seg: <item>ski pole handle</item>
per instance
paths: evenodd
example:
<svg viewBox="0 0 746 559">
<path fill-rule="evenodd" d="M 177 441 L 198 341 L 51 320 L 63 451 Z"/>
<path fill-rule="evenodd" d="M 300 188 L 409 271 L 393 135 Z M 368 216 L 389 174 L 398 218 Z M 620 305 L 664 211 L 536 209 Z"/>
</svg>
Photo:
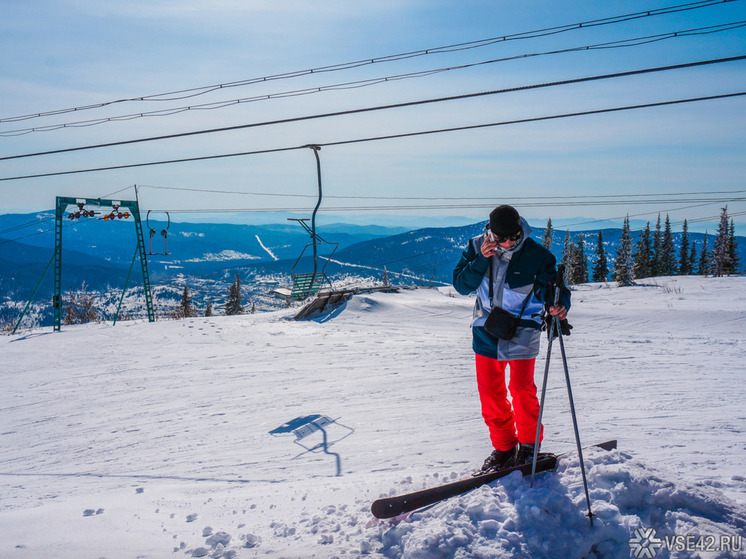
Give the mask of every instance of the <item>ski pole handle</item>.
<svg viewBox="0 0 746 559">
<path fill-rule="evenodd" d="M 564 281 L 565 265 L 561 263 L 557 268 L 557 272 L 555 280 L 555 286 L 554 301 L 553 306 L 557 306 L 559 304 L 561 289 Z"/>
</svg>

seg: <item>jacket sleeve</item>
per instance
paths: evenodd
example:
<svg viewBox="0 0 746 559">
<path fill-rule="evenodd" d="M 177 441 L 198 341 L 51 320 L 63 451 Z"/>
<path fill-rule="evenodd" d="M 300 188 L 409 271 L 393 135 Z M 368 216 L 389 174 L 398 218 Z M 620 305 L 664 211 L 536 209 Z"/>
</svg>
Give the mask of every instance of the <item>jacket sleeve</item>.
<svg viewBox="0 0 746 559">
<path fill-rule="evenodd" d="M 554 301 L 554 291 L 552 287 L 557 275 L 556 258 L 552 253 L 547 251 L 546 255 L 542 262 L 536 277 L 535 288 L 536 297 L 548 305 L 552 305 Z M 569 310 L 571 305 L 571 292 L 563 283 L 560 293 L 560 305 Z"/>
<path fill-rule="evenodd" d="M 467 295 L 477 289 L 488 269 L 489 263 L 489 259 L 483 256 L 481 252 L 477 252 L 474 241 L 470 241 L 467 247 L 463 252 L 460 259 L 453 272 L 453 285 L 460 295 Z"/>
</svg>

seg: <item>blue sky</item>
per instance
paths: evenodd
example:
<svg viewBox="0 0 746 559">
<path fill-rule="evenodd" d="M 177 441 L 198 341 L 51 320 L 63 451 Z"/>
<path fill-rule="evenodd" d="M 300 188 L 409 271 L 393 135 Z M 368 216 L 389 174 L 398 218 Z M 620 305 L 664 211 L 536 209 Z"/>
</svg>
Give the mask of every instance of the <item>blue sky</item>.
<svg viewBox="0 0 746 559">
<path fill-rule="evenodd" d="M 746 0 L 719 3 L 707 7 L 467 49 L 220 89 L 206 93 L 198 88 L 350 62 L 681 5 L 684 1 L 532 1 L 512 2 L 384 0 L 380 1 L 125 1 L 104 3 L 92 0 L 40 1 L 2 0 L 0 12 L 0 157 L 142 138 L 485 91 L 746 54 L 746 26 L 716 33 L 666 39 L 639 46 L 524 56 L 745 21 Z M 325 221 L 376 220 L 381 213 L 404 225 L 415 216 L 430 216 L 435 224 L 454 216 L 481 220 L 493 205 L 507 201 L 532 220 L 616 219 L 628 213 L 635 219 L 655 220 L 657 212 L 669 213 L 674 224 L 688 218 L 697 228 L 712 227 L 706 219 L 717 215 L 726 198 L 737 223 L 746 221 L 746 97 L 726 99 L 373 142 L 324 147 L 320 152 L 325 198 L 319 214 Z M 721 64 L 345 116 L 77 152 L 0 161 L 0 178 L 333 142 L 746 91 L 746 60 Z M 132 198 L 137 184 L 142 210 L 169 211 L 174 219 L 268 219 L 260 210 L 280 210 L 270 218 L 280 222 L 291 209 L 310 214 L 317 194 L 315 160 L 310 149 L 59 176 L 0 181 L 0 214 L 52 209 L 55 196 Z M 508 58 L 518 58 L 363 87 L 332 89 L 341 84 Z M 15 117 L 184 90 L 194 90 L 147 101 L 132 101 L 24 120 Z M 273 98 L 206 110 L 208 105 L 260 96 Z M 314 94 L 277 98 L 282 93 L 321 88 Z M 177 115 L 134 117 L 139 114 L 173 109 Z M 648 194 L 650 203 L 625 203 Z M 87 126 L 80 125 L 108 118 L 116 121 Z M 606 196 L 615 204 L 597 205 Z"/>
</svg>

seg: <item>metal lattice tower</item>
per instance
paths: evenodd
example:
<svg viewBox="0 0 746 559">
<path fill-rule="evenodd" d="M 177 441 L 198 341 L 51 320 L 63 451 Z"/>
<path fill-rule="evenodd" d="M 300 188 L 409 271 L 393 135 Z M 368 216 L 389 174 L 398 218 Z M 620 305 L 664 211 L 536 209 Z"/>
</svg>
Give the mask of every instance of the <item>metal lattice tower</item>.
<svg viewBox="0 0 746 559">
<path fill-rule="evenodd" d="M 143 237 L 138 201 L 122 201 L 66 197 L 57 197 L 55 215 L 55 249 L 54 258 L 55 268 L 53 301 L 54 319 L 54 331 L 59 331 L 61 327 L 62 315 L 62 224 L 63 214 L 69 205 L 76 205 L 81 206 L 85 205 L 116 208 L 127 208 L 130 212 L 134 219 L 137 241 L 137 251 L 140 259 L 148 320 L 154 322 L 155 316 Z"/>
</svg>

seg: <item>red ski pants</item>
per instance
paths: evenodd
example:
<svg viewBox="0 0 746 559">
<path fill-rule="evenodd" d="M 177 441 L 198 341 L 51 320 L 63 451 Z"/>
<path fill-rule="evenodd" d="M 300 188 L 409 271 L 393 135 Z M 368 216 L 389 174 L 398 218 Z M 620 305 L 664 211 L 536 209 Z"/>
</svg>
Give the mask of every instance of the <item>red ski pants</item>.
<svg viewBox="0 0 746 559">
<path fill-rule="evenodd" d="M 476 354 L 476 365 L 477 381 L 483 417 L 488 427 L 492 444 L 496 450 L 509 450 L 519 443 L 530 444 L 535 443 L 536 429 L 540 407 L 537 397 L 537 390 L 534 381 L 534 371 L 535 359 L 500 361 Z M 508 366 L 510 370 L 510 380 L 506 389 L 505 373 Z M 508 397 L 508 388 L 512 399 L 512 407 Z M 539 440 L 543 437 L 543 427 Z"/>
</svg>

